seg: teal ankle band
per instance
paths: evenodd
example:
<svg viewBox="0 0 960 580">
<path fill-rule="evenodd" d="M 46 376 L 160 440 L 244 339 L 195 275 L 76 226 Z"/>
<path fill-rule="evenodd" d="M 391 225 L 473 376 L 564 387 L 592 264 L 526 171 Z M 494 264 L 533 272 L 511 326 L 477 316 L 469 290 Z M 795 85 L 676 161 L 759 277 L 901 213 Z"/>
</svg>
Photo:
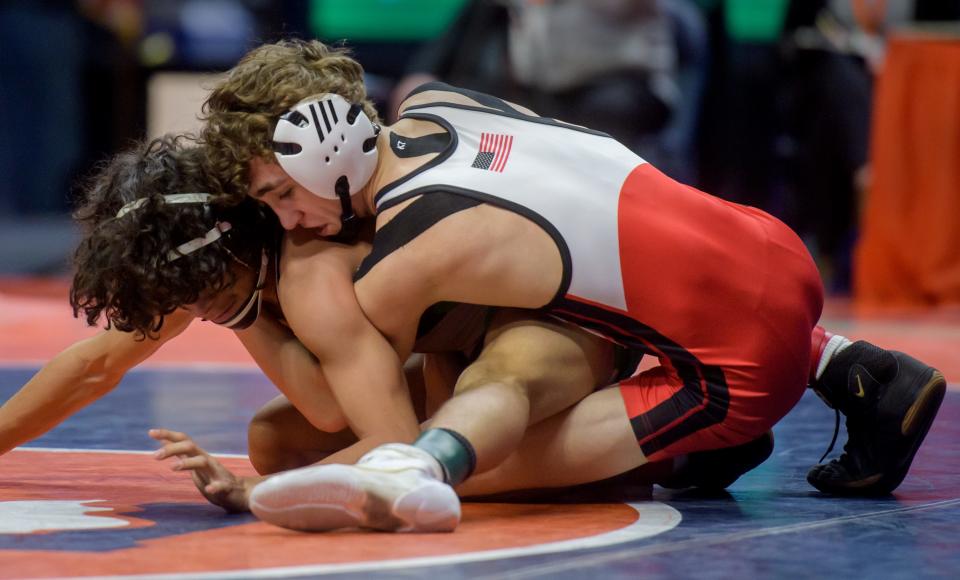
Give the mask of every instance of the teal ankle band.
<svg viewBox="0 0 960 580">
<path fill-rule="evenodd" d="M 472 445 L 460 434 L 452 430 L 441 428 L 435 428 L 424 431 L 413 444 L 433 456 L 443 467 L 447 484 L 456 485 L 467 479 L 473 472 L 476 466 L 476 455 Z"/>
</svg>

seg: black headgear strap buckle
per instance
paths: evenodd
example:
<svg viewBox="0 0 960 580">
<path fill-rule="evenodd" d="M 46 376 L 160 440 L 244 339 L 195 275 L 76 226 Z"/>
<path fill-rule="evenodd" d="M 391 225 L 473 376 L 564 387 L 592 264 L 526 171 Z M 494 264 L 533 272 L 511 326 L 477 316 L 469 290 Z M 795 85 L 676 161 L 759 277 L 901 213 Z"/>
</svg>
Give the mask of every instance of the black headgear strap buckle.
<svg viewBox="0 0 960 580">
<path fill-rule="evenodd" d="M 337 181 L 335 185 L 335 192 L 341 203 L 342 210 L 341 215 L 341 228 L 337 235 L 331 238 L 333 241 L 350 244 L 356 241 L 359 230 L 359 220 L 353 209 L 350 197 L 350 189 L 348 180 L 346 176 L 341 176 Z"/>
</svg>

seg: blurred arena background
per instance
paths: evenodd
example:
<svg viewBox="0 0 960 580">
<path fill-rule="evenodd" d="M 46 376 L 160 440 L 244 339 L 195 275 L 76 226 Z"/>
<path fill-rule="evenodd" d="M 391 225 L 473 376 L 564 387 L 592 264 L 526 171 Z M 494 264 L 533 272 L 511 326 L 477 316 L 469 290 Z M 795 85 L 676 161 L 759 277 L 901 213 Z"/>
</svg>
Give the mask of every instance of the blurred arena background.
<svg viewBox="0 0 960 580">
<path fill-rule="evenodd" d="M 802 234 L 820 266 L 829 291 L 866 307 L 948 308 L 960 304 L 960 30 L 960 0 L 292 0 L 272 2 L 264 0 L 6 0 L 0 4 L 0 277 L 66 277 L 76 234 L 68 214 L 79 183 L 94 165 L 138 137 L 193 130 L 209 82 L 255 45 L 291 36 L 346 43 L 366 68 L 370 90 L 388 120 L 403 93 L 432 77 L 503 96 L 547 115 L 607 131 L 675 178 L 721 197 L 758 206 L 780 217 Z"/>
</svg>

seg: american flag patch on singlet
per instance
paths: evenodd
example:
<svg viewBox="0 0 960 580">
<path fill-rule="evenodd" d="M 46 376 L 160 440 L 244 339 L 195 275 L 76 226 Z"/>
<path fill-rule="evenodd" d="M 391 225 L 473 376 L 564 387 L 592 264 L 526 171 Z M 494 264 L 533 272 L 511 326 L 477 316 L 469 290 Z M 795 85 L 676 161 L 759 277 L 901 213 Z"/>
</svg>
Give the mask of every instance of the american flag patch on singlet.
<svg viewBox="0 0 960 580">
<path fill-rule="evenodd" d="M 512 135 L 501 134 L 481 133 L 481 138 L 479 151 L 470 167 L 474 168 L 498 172 L 503 172 L 504 168 L 509 157 L 513 139 Z"/>
</svg>

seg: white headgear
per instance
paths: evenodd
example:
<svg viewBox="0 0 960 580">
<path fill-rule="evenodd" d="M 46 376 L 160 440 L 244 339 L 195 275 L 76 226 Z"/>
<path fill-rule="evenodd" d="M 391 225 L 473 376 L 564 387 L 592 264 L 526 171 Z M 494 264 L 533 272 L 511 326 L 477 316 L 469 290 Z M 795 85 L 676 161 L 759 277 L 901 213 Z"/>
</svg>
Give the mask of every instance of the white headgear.
<svg viewBox="0 0 960 580">
<path fill-rule="evenodd" d="M 358 192 L 370 179 L 376 166 L 378 156 L 376 141 L 380 128 L 368 118 L 360 104 L 351 104 L 340 95 L 326 94 L 299 103 L 279 119 L 273 135 L 275 154 L 279 164 L 290 177 L 313 194 L 326 199 L 340 199 Z"/>
</svg>

